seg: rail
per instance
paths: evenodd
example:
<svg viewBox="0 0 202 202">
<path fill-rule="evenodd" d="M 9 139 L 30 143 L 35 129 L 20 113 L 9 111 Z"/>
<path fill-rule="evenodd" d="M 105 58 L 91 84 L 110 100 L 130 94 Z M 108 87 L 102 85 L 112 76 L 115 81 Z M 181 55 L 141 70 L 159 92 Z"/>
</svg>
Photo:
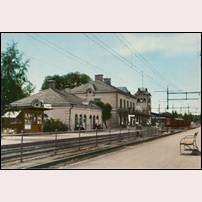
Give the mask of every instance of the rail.
<svg viewBox="0 0 202 202">
<path fill-rule="evenodd" d="M 144 138 L 161 135 L 159 128 L 150 128 L 144 128 L 143 130 L 127 129 L 118 129 L 96 130 L 87 131 L 65 132 L 58 132 L 57 130 L 53 133 L 37 133 L 33 134 L 23 133 L 14 135 L 8 135 L 2 136 L 2 138 L 6 137 L 7 138 L 14 136 L 14 138 L 18 138 L 19 143 L 13 144 L 1 145 L 1 164 L 13 161 L 18 161 L 22 162 L 26 160 L 36 158 L 60 154 L 65 153 L 69 153 L 71 154 L 87 148 L 97 148 L 100 146 L 107 147 L 113 144 L 120 144 L 124 142 L 132 141 L 138 138 Z"/>
</svg>

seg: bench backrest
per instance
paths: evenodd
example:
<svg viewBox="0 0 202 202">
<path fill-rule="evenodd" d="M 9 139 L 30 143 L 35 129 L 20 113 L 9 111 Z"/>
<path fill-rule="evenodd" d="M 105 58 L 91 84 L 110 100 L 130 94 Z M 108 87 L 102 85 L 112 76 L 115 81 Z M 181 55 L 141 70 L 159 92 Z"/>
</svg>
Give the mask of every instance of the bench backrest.
<svg viewBox="0 0 202 202">
<path fill-rule="evenodd" d="M 195 133 L 194 136 L 194 141 L 196 141 L 196 138 L 199 132 L 199 131 Z"/>
</svg>

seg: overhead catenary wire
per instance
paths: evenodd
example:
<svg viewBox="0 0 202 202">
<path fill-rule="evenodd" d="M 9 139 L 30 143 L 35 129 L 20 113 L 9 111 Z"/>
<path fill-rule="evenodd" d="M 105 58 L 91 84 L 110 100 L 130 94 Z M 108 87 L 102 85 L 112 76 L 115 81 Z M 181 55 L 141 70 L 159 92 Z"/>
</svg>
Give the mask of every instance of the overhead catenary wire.
<svg viewBox="0 0 202 202">
<path fill-rule="evenodd" d="M 142 75 L 142 71 L 138 68 L 132 64 L 126 59 L 120 55 L 120 54 L 115 51 L 110 47 L 102 41 L 97 37 L 92 34 L 90 34 L 96 38 L 96 39 L 102 43 L 107 47 L 114 52 L 115 53 L 113 53 L 106 48 L 101 45 L 101 44 L 94 40 L 86 34 L 84 34 L 85 36 L 95 43 L 108 52 L 118 59 L 129 67 L 131 68 L 139 74 Z M 154 80 L 149 76 L 146 74 L 144 74 L 145 76 L 149 78 L 151 82 L 159 87 L 163 88 L 165 91 L 165 87 L 164 87 L 160 84 Z M 116 54 L 118 55 L 115 55 Z"/>
<path fill-rule="evenodd" d="M 62 48 L 48 40 L 44 38 L 37 34 L 34 35 L 38 36 L 44 40 L 48 42 L 54 46 L 58 48 L 58 49 L 55 48 L 40 40 L 36 38 L 31 35 L 28 34 L 29 36 L 38 41 L 42 43 L 52 49 L 69 58 L 70 59 L 75 61 L 85 66 L 94 70 L 98 69 L 99 70 L 113 76 L 114 77 L 125 82 L 125 81 L 118 77 L 109 73 L 101 68 L 98 67 L 90 63 L 85 60 L 82 59 L 68 51 Z M 62 51 L 57 50 L 59 49 L 65 52 L 66 52 L 66 53 L 60 52 Z M 69 54 L 72 56 L 70 56 L 66 54 L 67 52 Z"/>
<path fill-rule="evenodd" d="M 132 48 L 132 49 L 128 47 L 123 40 L 119 38 L 117 34 L 114 35 L 130 50 L 134 55 L 135 53 L 135 56 L 141 60 L 145 66 L 147 66 L 151 71 L 165 82 L 169 84 L 173 87 L 177 89 L 179 89 L 178 87 L 173 84 L 164 77 L 156 70 L 152 67 L 150 63 L 137 51 L 133 46 L 123 35 L 124 34 L 120 34 L 123 38 Z M 135 52 L 133 51 L 134 49 L 135 51 Z"/>
<path fill-rule="evenodd" d="M 91 34 L 92 35 L 99 41 L 102 43 L 111 50 L 116 53 L 120 58 L 117 59 L 121 60 L 119 59 L 121 58 L 129 64 L 127 64 L 124 62 L 126 65 L 130 67 L 134 70 L 141 75 L 142 75 L 142 70 L 138 68 L 138 67 L 134 65 L 129 61 L 123 57 L 118 53 L 114 50 L 101 40 L 97 37 L 95 35 Z M 145 76 L 149 78 L 152 82 L 153 83 L 159 87 L 163 88 L 164 90 L 164 87 L 160 84 L 152 79 L 151 77 L 146 74 L 144 74 Z M 117 58 L 116 56 L 109 51 L 107 50 L 109 53 L 113 55 Z M 106 50 L 105 47 L 104 49 Z M 103 47 L 102 45 L 101 47 Z"/>
</svg>

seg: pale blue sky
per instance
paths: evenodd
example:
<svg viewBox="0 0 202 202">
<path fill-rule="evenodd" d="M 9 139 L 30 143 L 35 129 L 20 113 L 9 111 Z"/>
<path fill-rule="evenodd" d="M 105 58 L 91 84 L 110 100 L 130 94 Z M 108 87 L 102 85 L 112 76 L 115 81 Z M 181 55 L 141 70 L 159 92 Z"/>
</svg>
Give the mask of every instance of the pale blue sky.
<svg viewBox="0 0 202 202">
<path fill-rule="evenodd" d="M 3 52 L 6 49 L 7 43 L 18 42 L 17 48 L 24 53 L 24 59 L 30 58 L 30 66 L 27 74 L 29 79 L 36 87 L 35 94 L 39 91 L 45 76 L 57 74 L 62 75 L 72 72 L 78 71 L 87 74 L 93 79 L 95 74 L 103 74 L 105 78 L 111 78 L 111 84 L 117 87 L 126 86 L 133 95 L 139 87 L 145 87 L 152 95 L 152 112 L 158 112 L 159 103 L 162 111 L 166 110 L 166 92 L 154 92 L 157 91 L 165 91 L 169 84 L 169 90 L 189 92 L 201 91 L 201 68 L 200 59 L 197 54 L 201 49 L 201 35 L 198 33 L 91 33 L 3 33 L 1 36 L 1 48 Z M 201 111 L 200 101 L 185 100 L 187 101 L 169 101 L 170 113 L 174 106 L 179 113 L 189 112 L 187 108 L 178 109 L 181 107 L 189 107 L 190 112 L 199 114 Z M 184 98 L 186 95 L 170 95 L 170 98 Z M 188 97 L 200 98 L 201 94 L 191 94 Z M 142 78 L 142 71 L 144 76 Z"/>
</svg>

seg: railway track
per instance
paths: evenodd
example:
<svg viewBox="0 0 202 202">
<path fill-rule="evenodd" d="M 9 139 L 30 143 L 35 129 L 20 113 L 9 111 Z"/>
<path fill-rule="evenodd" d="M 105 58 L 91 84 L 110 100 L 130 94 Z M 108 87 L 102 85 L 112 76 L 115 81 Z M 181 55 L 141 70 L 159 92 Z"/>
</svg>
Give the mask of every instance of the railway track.
<svg viewBox="0 0 202 202">
<path fill-rule="evenodd" d="M 98 145 L 105 144 L 110 144 L 114 142 L 118 142 L 122 140 L 128 138 L 126 137 L 135 138 L 136 136 L 136 132 L 128 134 L 128 133 L 104 135 L 90 136 L 86 136 L 78 138 L 66 138 L 54 140 L 41 141 L 25 143 L 21 144 L 20 142 L 19 144 L 3 145 L 1 147 L 1 164 L 2 164 L 17 160 L 21 160 L 21 161 L 38 156 L 60 154 L 58 153 L 72 152 L 91 147 L 97 147 Z"/>
<path fill-rule="evenodd" d="M 22 162 L 31 161 L 36 158 L 46 159 L 49 156 L 60 156 L 60 159 L 49 160 L 51 161 L 23 168 L 26 169 L 49 168 L 57 167 L 57 165 L 79 160 L 86 158 L 90 158 L 101 154 L 123 148 L 130 145 L 139 144 L 146 141 L 150 141 L 160 137 L 164 137 L 172 134 L 163 135 L 159 135 L 158 131 L 152 130 L 147 131 L 146 130 L 142 131 L 124 132 L 122 133 L 118 132 L 114 134 L 110 134 L 91 136 L 86 136 L 78 138 L 68 138 L 53 140 L 43 141 L 24 143 L 22 144 L 4 145 L 1 146 L 1 165 L 3 166 L 10 162 L 22 160 Z"/>
<path fill-rule="evenodd" d="M 22 168 L 23 169 L 57 169 L 65 166 L 72 163 L 83 160 L 91 158 L 107 153 L 112 152 L 125 148 L 125 147 L 143 143 L 143 142 L 152 141 L 156 139 L 176 134 L 182 131 L 176 131 L 172 133 L 164 135 L 146 137 L 137 139 L 132 140 L 134 141 L 129 141 L 123 142 L 119 144 L 111 145 L 107 147 L 90 151 L 79 154 L 74 155 L 65 157 L 55 160 L 47 162 L 46 162 L 32 166 L 30 166 Z"/>
</svg>

